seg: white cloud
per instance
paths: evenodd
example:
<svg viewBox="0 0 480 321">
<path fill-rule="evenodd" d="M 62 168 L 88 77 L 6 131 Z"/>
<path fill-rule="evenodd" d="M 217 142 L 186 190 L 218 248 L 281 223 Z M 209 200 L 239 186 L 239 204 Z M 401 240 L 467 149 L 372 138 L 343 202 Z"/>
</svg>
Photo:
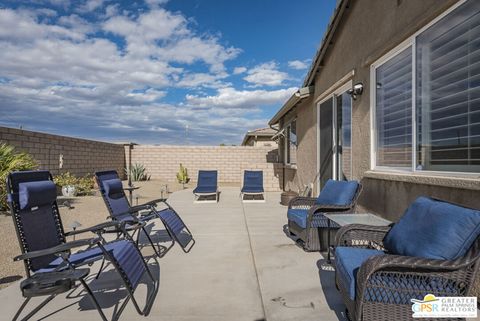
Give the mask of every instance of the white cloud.
<svg viewBox="0 0 480 321">
<path fill-rule="evenodd" d="M 293 60 L 288 62 L 288 66 L 293 69 L 300 70 L 307 69 L 308 67 L 308 61 Z"/>
<path fill-rule="evenodd" d="M 0 125 L 22 124 L 26 128 L 114 141 L 131 140 L 148 143 L 185 143 L 184 128 L 189 124 L 192 142 L 210 144 L 225 141 L 237 142 L 248 128 L 264 126 L 267 121 L 261 112 L 264 105 L 281 104 L 295 89 L 263 90 L 236 90 L 226 79 L 225 62 L 237 57 L 241 49 L 223 45 L 219 37 L 197 33 L 192 25 L 181 13 L 173 13 L 161 8 L 141 12 L 137 15 L 128 15 L 116 4 L 107 6 L 102 2 L 84 2 L 93 11 L 105 6 L 104 15 L 88 15 L 88 20 L 78 11 L 68 13 L 47 11 L 0 9 Z M 280 85 L 287 77 L 273 62 L 253 67 L 248 73 L 245 67 L 236 67 L 233 72 L 246 73 L 250 84 Z M 195 94 L 188 94 L 182 102 L 165 103 L 171 92 L 179 88 L 195 89 Z M 100 31 L 107 31 L 122 39 L 119 43 L 104 35 Z M 271 75 L 269 79 L 257 77 L 262 70 Z"/>
<path fill-rule="evenodd" d="M 105 0 L 87 0 L 86 2 L 77 8 L 77 11 L 81 13 L 85 13 L 92 12 L 98 9 L 99 8 L 103 7 Z"/>
<path fill-rule="evenodd" d="M 272 61 L 258 65 L 248 71 L 246 76 L 243 79 L 255 86 L 279 86 L 283 84 L 283 82 L 289 78 L 288 74 L 284 72 L 278 70 L 278 64 Z"/>
<path fill-rule="evenodd" d="M 52 25 L 38 22 L 37 19 L 33 12 L 27 11 L 21 11 L 17 12 L 10 9 L 0 9 L 0 40 L 7 40 L 18 43 L 28 41 L 34 41 L 38 39 L 52 38 L 76 40 L 77 41 L 85 39 L 85 34 L 71 29 L 56 25 Z"/>
<path fill-rule="evenodd" d="M 212 37 L 204 39 L 196 37 L 182 39 L 176 43 L 166 47 L 160 48 L 157 51 L 158 56 L 164 59 L 177 62 L 191 64 L 198 61 L 202 61 L 209 65 L 210 65 L 210 71 L 215 73 L 220 72 L 224 73 L 224 62 L 235 58 L 240 53 L 239 49 L 232 47 L 226 48 L 218 44 L 218 39 Z"/>
<path fill-rule="evenodd" d="M 170 0 L 145 0 L 145 2 L 148 6 L 152 8 L 156 8 L 162 5 L 167 3 Z"/>
<path fill-rule="evenodd" d="M 137 100 L 144 102 L 153 102 L 158 100 L 162 98 L 166 95 L 166 92 L 157 90 L 150 88 L 143 92 L 132 92 L 128 94 L 127 93 L 127 97 L 131 97 Z"/>
<path fill-rule="evenodd" d="M 234 74 L 236 75 L 241 74 L 247 71 L 247 68 L 245 67 L 235 67 L 233 71 L 233 75 Z"/>
<path fill-rule="evenodd" d="M 212 88 L 217 88 L 224 87 L 228 84 L 226 84 L 220 80 L 226 77 L 226 74 L 221 74 L 197 73 L 192 73 L 190 74 L 185 74 L 182 79 L 181 79 L 175 84 L 180 87 L 193 88 L 203 87 Z"/>
<path fill-rule="evenodd" d="M 106 18 L 110 18 L 114 16 L 118 15 L 119 11 L 119 5 L 118 3 L 116 4 L 108 5 L 105 9 L 105 16 Z"/>
<path fill-rule="evenodd" d="M 243 90 L 239 91 L 230 87 L 218 89 L 218 95 L 201 97 L 194 95 L 186 95 L 186 101 L 190 106 L 201 107 L 212 107 L 235 108 L 257 108 L 263 105 L 268 105 L 277 103 L 281 103 L 288 99 L 297 88 L 280 89 L 272 91 L 262 90 Z"/>
</svg>

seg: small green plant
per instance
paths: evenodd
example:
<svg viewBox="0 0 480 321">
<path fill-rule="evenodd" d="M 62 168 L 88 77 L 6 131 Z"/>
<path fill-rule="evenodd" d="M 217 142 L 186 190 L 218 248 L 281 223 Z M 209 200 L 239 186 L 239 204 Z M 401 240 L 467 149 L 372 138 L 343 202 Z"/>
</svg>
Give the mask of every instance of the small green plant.
<svg viewBox="0 0 480 321">
<path fill-rule="evenodd" d="M 90 195 L 94 187 L 94 179 L 93 175 L 88 174 L 83 177 L 77 177 L 69 172 L 65 172 L 54 177 L 54 181 L 56 185 L 60 187 L 69 186 L 74 186 L 76 190 L 76 195 Z"/>
<path fill-rule="evenodd" d="M 143 181 L 150 180 L 150 174 L 149 176 L 144 165 L 139 163 L 134 163 L 136 164 L 132 165 L 130 172 L 132 181 Z M 125 169 L 126 174 L 128 175 L 128 171 L 129 170 Z"/>
<path fill-rule="evenodd" d="M 38 165 L 31 155 L 23 152 L 16 152 L 14 147 L 4 143 L 0 143 L 0 210 L 8 210 L 8 205 L 6 199 L 6 179 L 9 173 L 13 171 L 24 170 L 29 170 L 36 169 Z"/>
<path fill-rule="evenodd" d="M 76 186 L 78 180 L 76 176 L 75 176 L 69 172 L 66 172 L 55 176 L 54 179 L 55 184 L 60 187 L 67 186 Z"/>
<path fill-rule="evenodd" d="M 188 183 L 190 179 L 188 176 L 188 171 L 186 167 L 184 167 L 180 162 L 180 165 L 179 172 L 176 174 L 177 180 L 181 185 L 182 183 L 183 188 L 186 186 L 184 185 Z"/>
<path fill-rule="evenodd" d="M 80 195 L 91 195 L 94 188 L 95 180 L 93 175 L 88 174 L 83 177 L 77 178 L 76 189 L 77 187 L 77 193 Z"/>
</svg>

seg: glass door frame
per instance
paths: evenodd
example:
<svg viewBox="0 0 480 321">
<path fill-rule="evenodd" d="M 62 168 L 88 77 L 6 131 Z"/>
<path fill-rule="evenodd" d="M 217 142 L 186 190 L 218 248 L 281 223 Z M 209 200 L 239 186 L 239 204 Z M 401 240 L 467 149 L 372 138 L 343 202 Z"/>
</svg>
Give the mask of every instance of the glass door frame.
<svg viewBox="0 0 480 321">
<path fill-rule="evenodd" d="M 332 137 L 333 141 L 332 144 L 334 151 L 332 157 L 332 173 L 333 179 L 337 179 L 338 169 L 337 170 L 338 160 L 338 154 L 335 150 L 338 148 L 337 143 L 338 142 L 337 137 L 337 100 L 336 98 L 352 88 L 352 80 L 350 80 L 338 87 L 333 91 L 329 93 L 316 103 L 317 121 L 316 125 L 317 137 L 317 150 L 316 154 L 317 160 L 317 173 L 316 177 L 317 181 L 316 186 L 318 194 L 321 188 L 320 170 L 321 166 L 320 161 L 320 105 L 330 99 L 332 99 L 332 106 L 333 110 L 332 121 L 333 122 L 332 126 L 333 130 Z M 353 108 L 353 102 L 352 104 L 352 110 Z M 352 159 L 349 160 L 352 162 Z"/>
</svg>

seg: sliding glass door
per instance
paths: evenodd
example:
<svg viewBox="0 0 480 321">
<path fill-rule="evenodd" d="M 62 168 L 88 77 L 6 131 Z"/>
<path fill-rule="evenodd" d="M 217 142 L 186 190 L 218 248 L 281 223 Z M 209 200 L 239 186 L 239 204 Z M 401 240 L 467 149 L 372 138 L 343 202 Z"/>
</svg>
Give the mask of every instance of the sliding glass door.
<svg viewBox="0 0 480 321">
<path fill-rule="evenodd" d="M 333 178 L 333 98 L 331 98 L 320 104 L 319 111 L 319 134 L 320 132 L 319 141 L 319 152 L 320 164 L 319 175 L 320 187 L 322 188 L 328 179 Z"/>
<path fill-rule="evenodd" d="M 318 143 L 319 147 L 318 178 L 320 189 L 324 186 L 328 179 L 343 180 L 350 180 L 352 175 L 351 162 L 351 115 L 352 101 L 351 97 L 347 92 L 348 89 L 343 88 L 321 102 L 318 107 L 318 134 Z"/>
</svg>

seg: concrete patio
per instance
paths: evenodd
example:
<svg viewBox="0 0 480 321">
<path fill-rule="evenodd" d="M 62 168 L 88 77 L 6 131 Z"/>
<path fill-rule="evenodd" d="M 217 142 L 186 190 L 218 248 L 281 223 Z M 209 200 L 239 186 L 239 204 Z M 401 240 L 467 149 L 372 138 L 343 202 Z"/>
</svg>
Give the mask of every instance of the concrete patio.
<svg viewBox="0 0 480 321">
<path fill-rule="evenodd" d="M 344 307 L 333 283 L 334 272 L 318 268 L 325 262 L 320 253 L 306 253 L 284 234 L 283 227 L 286 222 L 286 208 L 279 204 L 280 193 L 268 193 L 266 203 L 241 203 L 238 187 L 223 187 L 219 204 L 194 204 L 191 190 L 178 191 L 171 195 L 170 202 L 178 211 L 195 236 L 197 242 L 190 254 L 184 254 L 178 245 L 156 264 L 154 259 L 148 260 L 154 275 L 160 278 L 160 288 L 148 318 L 138 315 L 130 301 L 120 316 L 120 320 L 249 320 L 343 320 Z M 65 293 L 58 296 L 36 315 L 34 319 L 61 320 L 100 320 L 99 316 L 87 296 L 76 291 L 67 299 Z M 116 274 L 106 271 L 100 278 L 90 282 L 108 318 L 118 309 L 125 297 L 125 292 L 115 284 Z M 0 291 L 0 299 L 3 317 L 11 319 L 22 302 L 18 282 Z M 136 296 L 143 304 L 147 288 L 144 283 L 136 290 Z M 99 262 L 90 267 L 92 271 L 98 270 Z M 27 307 L 27 312 L 40 299 L 32 302 Z M 145 255 L 149 255 L 150 247 L 144 247 Z"/>
</svg>

